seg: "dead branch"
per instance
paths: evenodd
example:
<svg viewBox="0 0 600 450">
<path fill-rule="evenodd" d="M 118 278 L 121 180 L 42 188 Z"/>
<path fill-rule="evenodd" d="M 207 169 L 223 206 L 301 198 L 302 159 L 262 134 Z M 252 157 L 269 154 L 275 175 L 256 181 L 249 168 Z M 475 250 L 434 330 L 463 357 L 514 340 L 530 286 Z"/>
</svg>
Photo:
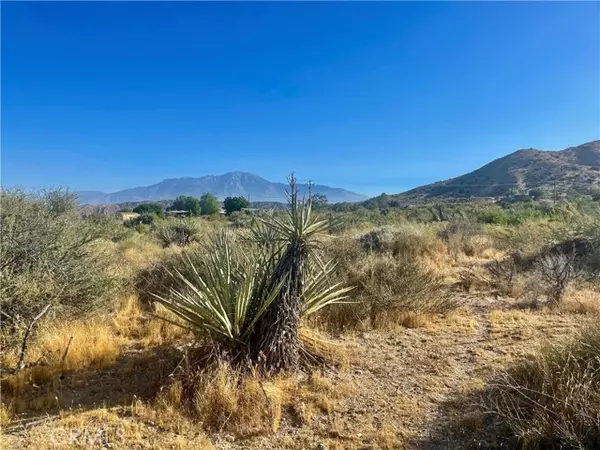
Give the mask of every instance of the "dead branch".
<svg viewBox="0 0 600 450">
<path fill-rule="evenodd" d="M 21 344 L 21 348 L 18 362 L 14 368 L 0 366 L 0 372 L 5 372 L 15 374 L 22 370 L 30 367 L 37 366 L 46 365 L 43 361 L 39 360 L 35 362 L 28 363 L 24 363 L 26 355 L 30 336 L 33 329 L 37 322 L 49 311 L 51 304 L 49 304 L 43 308 L 41 312 L 32 319 L 29 323 L 26 330 Z"/>
</svg>

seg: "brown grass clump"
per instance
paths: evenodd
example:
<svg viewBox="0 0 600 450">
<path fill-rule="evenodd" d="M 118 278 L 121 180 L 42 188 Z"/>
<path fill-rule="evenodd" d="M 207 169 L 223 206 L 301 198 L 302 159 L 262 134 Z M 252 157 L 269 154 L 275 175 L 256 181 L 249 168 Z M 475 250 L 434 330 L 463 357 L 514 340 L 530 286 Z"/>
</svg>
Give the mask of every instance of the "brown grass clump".
<svg viewBox="0 0 600 450">
<path fill-rule="evenodd" d="M 534 357 L 519 364 L 498 376 L 491 384 L 485 396 L 485 407 L 501 421 L 520 442 L 520 446 L 527 448 L 597 448 L 600 444 L 600 328 L 587 328 L 574 339 L 561 344 L 550 345 L 539 350 Z"/>
<path fill-rule="evenodd" d="M 572 288 L 567 291 L 566 298 L 561 310 L 574 313 L 596 316 L 600 316 L 600 289 L 597 287 L 587 287 L 589 288 L 577 289 Z"/>
<path fill-rule="evenodd" d="M 163 251 L 160 245 L 156 242 L 151 240 L 147 235 L 136 234 L 116 244 L 117 251 L 121 259 L 123 269 L 133 276 L 136 271 L 144 269 L 148 267 L 159 258 Z"/>
<path fill-rule="evenodd" d="M 42 385 L 51 381 L 63 373 L 91 368 L 98 369 L 114 364 L 121 351 L 124 341 L 115 335 L 108 324 L 97 322 L 65 322 L 49 326 L 42 331 L 37 338 L 30 346 L 27 354 L 30 361 L 42 361 L 44 365 L 35 366 L 21 371 L 16 374 L 5 374 L 1 381 L 3 395 L 16 396 L 29 387 Z M 18 360 L 18 352 L 15 348 L 4 356 L 4 363 L 10 367 Z"/>
<path fill-rule="evenodd" d="M 154 304 L 144 307 L 136 294 L 122 298 L 118 303 L 113 320 L 113 327 L 118 334 L 126 337 L 138 340 L 140 346 L 144 348 L 167 344 L 174 344 L 186 338 L 192 338 L 191 333 L 185 329 L 170 322 L 177 322 L 177 317 L 160 305 Z M 163 320 L 162 318 L 168 319 L 169 321 Z"/>
<path fill-rule="evenodd" d="M 317 371 L 313 372 L 308 375 L 281 375 L 274 378 L 265 378 L 255 372 L 243 374 L 231 368 L 227 363 L 221 362 L 209 370 L 188 374 L 183 381 L 175 382 L 158 398 L 157 404 L 164 408 L 170 408 L 182 411 L 201 422 L 206 429 L 213 432 L 229 432 L 242 437 L 270 434 L 278 430 L 282 421 L 290 421 L 297 426 L 309 423 L 315 413 L 330 413 L 341 400 L 352 392 L 352 388 L 348 383 L 334 382 Z"/>
<path fill-rule="evenodd" d="M 478 223 L 466 221 L 454 221 L 447 224 L 438 234 L 448 249 L 448 252 L 455 262 L 458 262 L 465 258 L 470 258 L 489 259 L 498 254 L 495 241 L 493 237 L 485 233 L 483 227 Z"/>
<path fill-rule="evenodd" d="M 48 420 L 27 430 L 23 435 L 2 435 L 3 448 L 15 448 L 37 450 L 70 450 L 76 448 L 88 449 L 105 448 L 120 450 L 128 450 L 133 449 L 148 450 L 165 448 L 181 450 L 211 450 L 215 448 L 204 434 L 197 431 L 188 433 L 184 437 L 169 427 L 169 423 L 162 422 L 153 415 L 147 417 L 142 414 L 124 415 L 119 408 L 99 408 L 89 411 L 81 411 L 77 410 L 61 413 L 60 417 Z M 177 421 L 181 424 L 183 419 L 179 416 Z M 149 411 L 144 408 L 142 413 Z"/>
<path fill-rule="evenodd" d="M 9 423 L 11 419 L 12 413 L 11 409 L 7 406 L 1 403 L 0 404 L 0 428 L 4 427 Z"/>
</svg>

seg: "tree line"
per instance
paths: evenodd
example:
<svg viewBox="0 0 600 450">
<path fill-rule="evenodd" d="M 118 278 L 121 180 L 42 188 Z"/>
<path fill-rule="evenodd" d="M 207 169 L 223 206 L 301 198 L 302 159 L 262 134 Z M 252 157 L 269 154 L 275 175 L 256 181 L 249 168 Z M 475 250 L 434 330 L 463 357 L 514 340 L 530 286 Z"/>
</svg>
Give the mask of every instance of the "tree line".
<svg viewBox="0 0 600 450">
<path fill-rule="evenodd" d="M 163 217 L 167 211 L 185 211 L 191 216 L 207 216 L 217 214 L 221 212 L 221 204 L 215 196 L 209 193 L 205 193 L 199 199 L 192 196 L 180 196 L 175 199 L 169 208 L 165 208 L 162 204 L 155 202 L 145 202 L 136 206 L 132 211 L 139 214 L 153 214 Z M 250 206 L 247 198 L 241 197 L 226 197 L 223 202 L 223 207 L 225 214 L 230 215 L 234 212 L 239 211 Z"/>
</svg>

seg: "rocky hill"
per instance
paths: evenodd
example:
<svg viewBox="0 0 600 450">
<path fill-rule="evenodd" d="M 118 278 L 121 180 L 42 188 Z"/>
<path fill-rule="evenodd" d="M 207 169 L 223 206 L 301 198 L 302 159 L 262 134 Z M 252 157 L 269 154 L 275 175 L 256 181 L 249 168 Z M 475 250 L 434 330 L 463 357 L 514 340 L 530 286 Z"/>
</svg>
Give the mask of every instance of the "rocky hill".
<svg viewBox="0 0 600 450">
<path fill-rule="evenodd" d="M 588 194 L 593 186 L 600 186 L 600 140 L 557 151 L 544 151 L 536 149 L 522 149 L 494 161 L 470 173 L 444 181 L 418 187 L 402 193 L 391 196 L 394 200 L 404 203 L 472 198 L 477 197 L 501 197 L 511 192 L 525 194 L 534 189 L 551 194 L 556 189 L 559 194 L 573 193 Z"/>
</svg>

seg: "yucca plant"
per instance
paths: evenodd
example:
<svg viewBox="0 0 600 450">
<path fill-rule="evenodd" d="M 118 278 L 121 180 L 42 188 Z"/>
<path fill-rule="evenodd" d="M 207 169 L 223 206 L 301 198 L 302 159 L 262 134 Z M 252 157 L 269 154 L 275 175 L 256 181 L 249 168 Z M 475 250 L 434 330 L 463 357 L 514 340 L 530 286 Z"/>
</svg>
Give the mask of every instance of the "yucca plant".
<svg viewBox="0 0 600 450">
<path fill-rule="evenodd" d="M 309 265 L 311 256 L 315 256 L 320 246 L 320 239 L 329 227 L 329 222 L 311 215 L 311 199 L 299 198 L 296 178 L 292 175 L 288 178 L 290 189 L 288 194 L 289 208 L 282 217 L 272 216 L 263 220 L 264 229 L 269 232 L 278 256 L 270 282 L 272 290 L 275 286 L 280 286 L 274 299 L 259 320 L 251 339 L 252 348 L 256 352 L 254 356 L 266 372 L 275 372 L 283 370 L 295 370 L 298 366 L 300 351 L 299 329 L 303 306 L 303 299 L 306 292 L 317 293 L 320 289 L 312 291 L 306 289 L 305 282 L 310 269 Z M 335 296 L 337 291 L 330 292 Z M 321 290 L 326 286 L 320 285 Z"/>
<path fill-rule="evenodd" d="M 178 271 L 171 274 L 179 280 L 178 287 L 170 289 L 168 295 L 153 295 L 157 300 L 181 319 L 180 325 L 190 329 L 210 342 L 221 354 L 226 353 L 236 361 L 250 362 L 260 370 L 269 373 L 297 368 L 300 351 L 299 329 L 301 318 L 332 304 L 343 302 L 349 289 L 331 281 L 335 265 L 321 262 L 319 258 L 310 258 L 318 248 L 318 237 L 326 228 L 328 222 L 316 220 L 310 216 L 310 202 L 298 200 L 295 179 L 290 177 L 290 210 L 281 218 L 268 218 L 252 232 L 252 242 L 244 241 L 232 244 L 230 235 L 219 233 L 206 250 L 206 256 L 195 264 L 190 261 L 185 275 Z"/>
<path fill-rule="evenodd" d="M 254 326 L 278 293 L 280 286 L 271 287 L 270 282 L 273 263 L 263 254 L 256 258 L 251 257 L 240 247 L 232 244 L 230 236 L 220 232 L 207 246 L 205 259 L 194 263 L 189 259 L 186 274 L 176 270 L 170 274 L 178 280 L 177 287 L 170 288 L 167 295 L 152 294 L 156 300 L 181 319 L 177 324 L 191 330 L 200 337 L 208 339 L 218 352 L 226 352 L 235 358 L 248 356 L 248 342 Z"/>
<path fill-rule="evenodd" d="M 158 239 L 163 245 L 165 247 L 172 245 L 177 245 L 186 246 L 196 240 L 201 231 L 200 226 L 194 221 L 190 219 L 178 219 L 163 225 L 159 226 L 156 230 L 155 234 Z"/>
</svg>

